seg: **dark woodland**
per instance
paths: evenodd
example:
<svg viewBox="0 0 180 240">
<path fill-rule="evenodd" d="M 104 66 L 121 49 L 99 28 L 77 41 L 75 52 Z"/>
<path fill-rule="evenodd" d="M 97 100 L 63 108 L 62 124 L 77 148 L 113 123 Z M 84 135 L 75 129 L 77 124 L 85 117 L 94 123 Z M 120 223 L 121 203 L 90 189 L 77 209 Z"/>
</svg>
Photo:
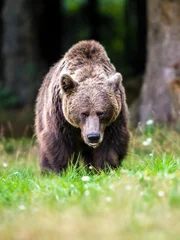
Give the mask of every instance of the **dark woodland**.
<svg viewBox="0 0 180 240">
<path fill-rule="evenodd" d="M 164 124 L 171 124 L 178 126 L 180 119 L 180 8 L 180 0 L 113 0 L 83 0 L 79 1 L 63 0 L 40 0 L 36 1 L 28 0 L 1 0 L 0 5 L 0 116 L 0 136 L 31 136 L 33 132 L 35 99 L 39 88 L 45 75 L 49 70 L 66 52 L 71 46 L 81 40 L 93 39 L 99 41 L 105 48 L 111 60 L 118 71 L 122 73 L 131 119 L 131 125 L 136 127 L 139 122 L 146 122 L 149 118 Z"/>
</svg>

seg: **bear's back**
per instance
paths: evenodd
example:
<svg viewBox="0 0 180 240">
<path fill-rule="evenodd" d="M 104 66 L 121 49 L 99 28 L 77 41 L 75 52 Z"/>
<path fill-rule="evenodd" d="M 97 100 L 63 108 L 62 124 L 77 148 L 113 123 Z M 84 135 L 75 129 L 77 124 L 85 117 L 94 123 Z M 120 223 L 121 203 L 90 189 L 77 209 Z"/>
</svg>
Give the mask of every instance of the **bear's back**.
<svg viewBox="0 0 180 240">
<path fill-rule="evenodd" d="M 107 59 L 109 60 L 104 48 L 101 44 L 93 40 L 88 40 L 90 41 L 81 41 L 71 47 L 64 57 L 68 59 L 75 60 L 80 60 L 85 64 L 91 62 L 89 61 L 95 62 L 97 63 L 103 59 L 103 61 Z"/>
<path fill-rule="evenodd" d="M 104 48 L 101 44 L 93 40 L 89 40 L 87 41 L 81 41 L 70 48 L 68 52 L 64 55 L 63 62 L 64 66 L 63 68 L 63 72 L 69 74 L 73 77 L 75 81 L 82 82 L 83 82 L 90 78 L 95 80 L 95 78 L 99 76 L 106 75 L 107 77 L 112 75 L 116 72 L 115 68 L 108 57 Z"/>
</svg>

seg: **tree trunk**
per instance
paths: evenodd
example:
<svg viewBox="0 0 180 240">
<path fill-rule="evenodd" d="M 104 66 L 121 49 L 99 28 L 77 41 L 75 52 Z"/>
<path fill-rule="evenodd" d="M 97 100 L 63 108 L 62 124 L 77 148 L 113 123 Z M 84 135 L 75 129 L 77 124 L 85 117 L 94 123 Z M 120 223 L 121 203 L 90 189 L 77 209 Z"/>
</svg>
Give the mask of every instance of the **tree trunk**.
<svg viewBox="0 0 180 240">
<path fill-rule="evenodd" d="M 4 4 L 3 13 L 3 27 L 4 31 L 2 48 L 3 46 L 4 69 L 5 86 L 16 94 L 21 105 L 32 103 L 34 97 L 38 82 L 41 81 L 40 74 L 41 70 L 40 64 L 37 45 L 35 35 L 35 26 L 33 26 L 33 22 L 32 9 L 36 14 L 37 8 L 31 9 L 31 0 L 5 0 Z M 39 6 L 37 2 L 37 7 Z"/>
<path fill-rule="evenodd" d="M 146 70 L 144 82 L 141 95 L 140 116 L 140 121 L 143 122 L 152 117 L 159 122 L 167 123 L 179 120 L 180 116 L 180 106 L 178 102 L 180 91 L 180 70 L 180 6 L 180 0 L 147 0 L 148 14 L 148 53 Z"/>
</svg>

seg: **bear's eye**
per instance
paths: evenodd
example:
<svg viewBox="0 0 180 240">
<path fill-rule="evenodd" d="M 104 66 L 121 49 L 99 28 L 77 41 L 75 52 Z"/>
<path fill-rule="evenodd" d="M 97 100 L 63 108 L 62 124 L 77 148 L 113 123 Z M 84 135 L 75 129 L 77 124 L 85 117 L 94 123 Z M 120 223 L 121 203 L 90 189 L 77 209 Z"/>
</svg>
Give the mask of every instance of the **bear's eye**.
<svg viewBox="0 0 180 240">
<path fill-rule="evenodd" d="M 89 112 L 84 112 L 80 114 L 82 115 L 80 116 L 84 117 L 88 117 L 89 116 Z"/>
<path fill-rule="evenodd" d="M 97 114 L 96 112 L 97 116 L 102 117 L 106 114 L 103 112 L 97 112 Z"/>
</svg>

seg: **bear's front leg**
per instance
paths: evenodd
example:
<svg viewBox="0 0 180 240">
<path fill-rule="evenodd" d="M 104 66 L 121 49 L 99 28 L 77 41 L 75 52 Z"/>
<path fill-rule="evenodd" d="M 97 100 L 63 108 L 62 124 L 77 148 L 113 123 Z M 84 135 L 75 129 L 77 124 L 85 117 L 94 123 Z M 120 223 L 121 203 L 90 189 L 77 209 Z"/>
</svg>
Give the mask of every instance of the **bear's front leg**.
<svg viewBox="0 0 180 240">
<path fill-rule="evenodd" d="M 107 167 L 111 167 L 115 168 L 119 166 L 121 162 L 120 158 L 116 150 L 112 148 L 106 148 L 100 147 L 94 150 L 92 165 L 97 169 L 105 169 Z"/>
<path fill-rule="evenodd" d="M 41 150 L 39 150 L 40 160 L 40 165 L 41 173 L 45 173 L 52 172 L 53 170 L 53 169 L 48 159 L 45 154 L 46 153 Z"/>
<path fill-rule="evenodd" d="M 60 147 L 56 152 L 55 149 L 53 151 L 49 149 L 49 151 L 47 148 L 47 152 L 41 152 L 40 155 L 40 167 L 42 172 L 46 172 L 53 171 L 57 173 L 59 173 L 63 170 L 68 166 L 68 163 L 71 159 L 73 155 L 68 152 L 68 149 L 66 153 L 66 151 Z"/>
<path fill-rule="evenodd" d="M 53 171 L 57 173 L 59 173 L 68 166 L 68 163 L 71 159 L 74 153 L 74 152 L 69 145 L 69 148 L 68 145 L 64 143 L 62 138 L 56 138 L 56 136 L 52 133 L 44 133 L 42 136 L 40 150 L 40 165 L 42 172 L 45 171 L 49 171 L 47 170 Z"/>
</svg>

